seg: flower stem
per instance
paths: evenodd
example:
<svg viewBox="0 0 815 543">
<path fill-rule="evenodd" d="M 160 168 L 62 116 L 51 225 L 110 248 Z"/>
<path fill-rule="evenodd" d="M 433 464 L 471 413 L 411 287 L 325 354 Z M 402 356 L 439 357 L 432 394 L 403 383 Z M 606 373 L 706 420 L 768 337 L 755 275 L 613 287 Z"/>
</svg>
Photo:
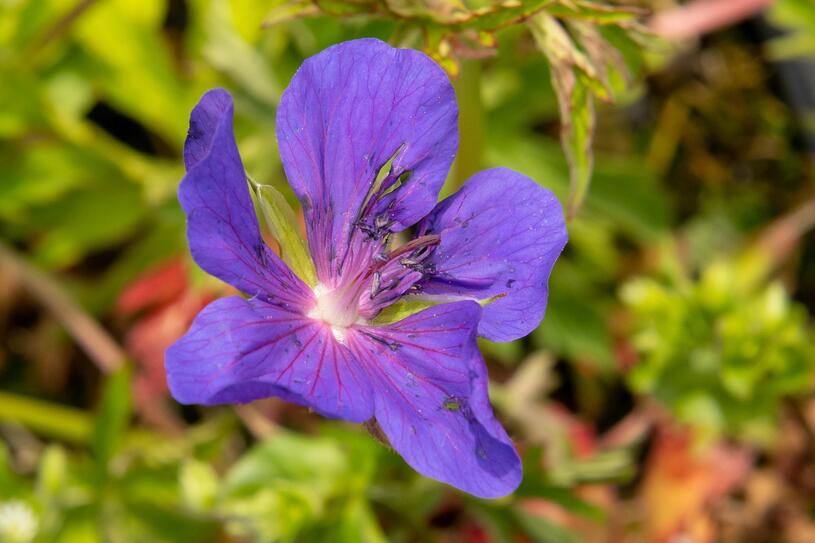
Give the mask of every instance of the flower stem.
<svg viewBox="0 0 815 543">
<path fill-rule="evenodd" d="M 452 192 L 460 187 L 471 176 L 481 169 L 484 146 L 484 110 L 481 98 L 481 65 L 479 60 L 464 60 L 461 64 L 461 69 L 455 85 L 460 111 L 459 119 L 460 139 L 459 148 L 454 171 L 453 186 L 447 187 L 445 192 Z"/>
<path fill-rule="evenodd" d="M 7 245 L 0 243 L 0 266 L 5 267 L 13 273 L 29 293 L 51 312 L 54 317 L 59 321 L 100 369 L 107 373 L 115 371 L 125 363 L 127 357 L 124 351 L 105 329 L 87 313 L 49 276 L 27 263 L 24 258 Z"/>
</svg>

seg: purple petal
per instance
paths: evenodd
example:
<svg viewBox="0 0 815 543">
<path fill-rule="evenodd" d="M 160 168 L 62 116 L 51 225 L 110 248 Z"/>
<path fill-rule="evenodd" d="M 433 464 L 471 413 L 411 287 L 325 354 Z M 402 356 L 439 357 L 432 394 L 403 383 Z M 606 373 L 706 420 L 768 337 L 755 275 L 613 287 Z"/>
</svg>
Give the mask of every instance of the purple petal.
<svg viewBox="0 0 815 543">
<path fill-rule="evenodd" d="M 459 191 L 439 204 L 420 226 L 421 233 L 433 233 L 441 235 L 441 242 L 431 257 L 436 273 L 422 284 L 425 294 L 433 295 L 474 298 L 480 300 L 499 297 L 484 307 L 478 330 L 479 335 L 495 341 L 510 341 L 527 335 L 540 323 L 545 312 L 548 292 L 548 278 L 557 258 L 568 240 L 562 208 L 554 195 L 525 176 L 507 169 L 497 168 L 480 172 L 467 181 Z"/>
<path fill-rule="evenodd" d="M 431 308 L 384 327 L 361 327 L 349 336 L 349 347 L 368 368 L 374 385 L 376 419 L 396 451 L 418 472 L 480 497 L 491 498 L 503 496 L 513 491 L 520 483 L 522 472 L 520 461 L 509 437 L 495 418 L 486 395 L 487 379 L 485 367 L 475 343 L 475 330 L 480 314 L 480 307 L 474 302 L 457 302 Z"/>
<path fill-rule="evenodd" d="M 184 162 L 187 172 L 209 154 L 216 131 L 223 120 L 228 122 L 231 133 L 232 105 L 232 97 L 225 89 L 216 88 L 209 91 L 203 96 L 192 112 L 187 136 L 184 147 Z"/>
<path fill-rule="evenodd" d="M 321 283 L 331 284 L 338 275 L 353 231 L 362 219 L 377 219 L 391 231 L 399 231 L 414 224 L 434 206 L 457 149 L 457 108 L 454 92 L 446 75 L 437 64 L 421 52 L 394 48 L 376 39 L 362 39 L 338 44 L 306 60 L 297 72 L 282 97 L 277 114 L 277 139 L 287 177 L 305 210 L 309 244 Z M 383 183 L 391 192 L 384 190 L 373 201 L 368 198 L 378 172 L 395 154 L 390 175 Z M 408 171 L 407 179 L 397 180 Z M 364 214 L 360 210 L 367 201 Z"/>
<path fill-rule="evenodd" d="M 187 217 L 187 231 L 190 249 L 194 259 L 202 269 L 248 294 L 260 296 L 293 307 L 305 307 L 314 299 L 310 290 L 263 242 L 250 196 L 245 173 L 232 132 L 232 99 L 224 89 L 214 89 L 205 94 L 191 113 L 189 133 L 185 145 L 184 157 L 187 173 L 179 189 L 179 199 Z"/>
<path fill-rule="evenodd" d="M 206 307 L 195 319 L 189 331 L 166 352 L 165 363 L 169 387 L 174 398 L 182 404 L 209 404 L 244 403 L 263 397 L 276 396 L 311 408 L 325 416 L 359 422 L 369 419 L 374 414 L 371 387 L 363 368 L 351 357 L 349 350 L 334 341 L 330 328 L 309 318 L 257 300 L 248 301 L 234 296 L 217 300 Z"/>
</svg>

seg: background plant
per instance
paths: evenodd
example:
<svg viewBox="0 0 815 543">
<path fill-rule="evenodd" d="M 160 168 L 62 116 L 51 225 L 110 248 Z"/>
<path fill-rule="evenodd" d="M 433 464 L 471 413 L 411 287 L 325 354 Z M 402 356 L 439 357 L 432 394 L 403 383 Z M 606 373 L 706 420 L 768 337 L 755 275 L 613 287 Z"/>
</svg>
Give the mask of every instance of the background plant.
<svg viewBox="0 0 815 543">
<path fill-rule="evenodd" d="M 787 91 L 785 63 L 811 59 L 808 1 L 780 0 L 761 19 L 672 45 L 647 34 L 651 8 L 672 9 L 674 3 L 558 1 L 466 2 L 203 0 L 7 0 L 0 4 L 0 324 L 0 539 L 14 541 L 610 541 L 663 540 L 683 533 L 700 541 L 812 541 L 812 504 L 812 312 L 815 302 L 812 184 L 806 105 Z M 166 398 L 162 353 L 203 305 L 226 292 L 190 266 L 175 190 L 182 173 L 180 154 L 190 110 L 205 89 L 225 85 L 236 98 L 236 136 L 248 169 L 258 183 L 275 186 L 290 200 L 274 141 L 274 113 L 280 93 L 303 58 L 341 40 L 369 35 L 428 52 L 453 75 L 461 110 L 461 149 L 446 191 L 483 167 L 506 165 L 523 172 L 571 203 L 570 245 L 551 278 L 548 317 L 529 338 L 506 345 L 482 344 L 493 377 L 492 398 L 524 457 L 527 475 L 517 495 L 495 503 L 472 499 L 414 474 L 360 429 L 321 421 L 303 410 L 271 401 L 233 409 L 180 409 Z M 763 42 L 767 21 L 787 34 Z"/>
</svg>

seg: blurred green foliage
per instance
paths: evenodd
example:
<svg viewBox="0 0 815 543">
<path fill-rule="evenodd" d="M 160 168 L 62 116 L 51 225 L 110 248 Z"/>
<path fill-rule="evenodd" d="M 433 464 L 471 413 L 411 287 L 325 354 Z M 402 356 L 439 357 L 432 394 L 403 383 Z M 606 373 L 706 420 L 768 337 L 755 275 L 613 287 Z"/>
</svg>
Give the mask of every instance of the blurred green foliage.
<svg viewBox="0 0 815 543">
<path fill-rule="evenodd" d="M 627 377 L 634 391 L 648 394 L 667 404 L 679 420 L 694 426 L 711 438 L 724 434 L 770 445 L 776 436 L 779 410 L 783 399 L 810 389 L 815 365 L 815 347 L 805 308 L 790 300 L 782 283 L 755 284 L 752 259 L 714 261 L 700 271 L 698 280 L 692 280 L 680 272 L 677 263 L 669 264 L 663 278 L 635 278 L 621 288 L 621 297 L 632 311 L 633 345 L 643 356 Z"/>
<path fill-rule="evenodd" d="M 786 58 L 811 56 L 815 51 L 815 5 L 805 0 L 787 0 L 777 3 L 770 12 L 771 20 L 789 30 L 786 34 L 771 42 L 770 53 L 777 58 Z"/>
<path fill-rule="evenodd" d="M 111 374 L 100 373 L 35 297 L 19 293 L 26 279 L 12 278 L 0 260 L 0 437 L 0 542 L 171 541 L 413 541 L 568 542 L 604 540 L 597 529 L 619 529 L 649 468 L 641 460 L 662 423 L 648 418 L 654 404 L 710 444 L 723 435 L 764 455 L 774 454 L 789 406 L 802 407 L 812 390 L 813 250 L 800 223 L 768 261 L 740 256 L 756 230 L 771 225 L 812 194 L 804 153 L 795 145 L 797 121 L 769 85 L 771 67 L 759 59 L 810 54 L 812 7 L 807 0 L 779 0 L 769 16 L 793 32 L 761 49 L 738 33 L 723 33 L 675 57 L 643 29 L 644 2 L 340 0 L 4 0 L 0 6 L 0 234 L 13 255 L 36 266 L 124 345 L 132 361 Z M 235 129 L 244 163 L 258 191 L 271 236 L 284 240 L 284 256 L 306 278 L 311 272 L 296 231 L 281 228 L 295 201 L 282 173 L 274 138 L 275 105 L 301 60 L 336 42 L 370 35 L 427 51 L 453 75 L 461 109 L 462 149 L 444 192 L 448 193 L 481 167 L 504 166 L 519 170 L 573 204 L 569 246 L 552 275 L 546 322 L 528 338 L 509 344 L 482 343 L 493 377 L 492 400 L 524 456 L 527 476 L 516 495 L 493 503 L 474 499 L 418 476 L 360 428 L 321 421 L 300 409 L 271 402 L 246 411 L 184 409 L 168 403 L 161 379 L 161 349 L 205 301 L 220 294 L 216 283 L 191 267 L 179 279 L 145 282 L 144 275 L 187 256 L 183 217 L 174 195 L 183 172 L 180 155 L 190 110 L 206 89 L 224 85 L 236 98 Z M 130 313 L 121 310 L 121 292 L 134 287 L 146 301 Z"/>
</svg>

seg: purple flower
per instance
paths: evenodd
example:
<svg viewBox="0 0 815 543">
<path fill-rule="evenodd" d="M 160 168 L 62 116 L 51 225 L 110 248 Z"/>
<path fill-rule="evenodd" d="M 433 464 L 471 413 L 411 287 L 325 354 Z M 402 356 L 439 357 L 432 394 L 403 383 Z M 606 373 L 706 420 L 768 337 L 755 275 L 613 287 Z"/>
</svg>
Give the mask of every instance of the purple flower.
<svg viewBox="0 0 815 543">
<path fill-rule="evenodd" d="M 277 115 L 277 139 L 286 175 L 305 212 L 308 245 L 316 272 L 317 284 L 308 285 L 263 243 L 232 129 L 232 101 L 226 90 L 210 90 L 193 110 L 185 150 L 186 173 L 178 194 L 187 217 L 190 252 L 200 267 L 251 297 L 233 296 L 214 301 L 197 316 L 188 333 L 165 353 L 170 392 L 180 403 L 209 405 L 247 402 L 272 395 L 310 408 L 326 416 L 355 422 L 376 421 L 392 446 L 416 471 L 481 497 L 498 497 L 514 491 L 522 477 L 520 461 L 510 439 L 494 416 L 488 399 L 486 367 L 476 345 L 476 335 L 505 342 L 527 335 L 543 318 L 550 272 L 567 239 L 561 206 L 553 195 L 528 178 L 507 169 L 486 170 L 470 178 L 458 193 L 437 204 L 437 198 L 457 150 L 457 107 L 453 89 L 441 68 L 421 52 L 393 48 L 378 40 L 364 39 L 338 44 L 305 61 L 282 96 Z M 377 315 L 393 304 L 418 299 L 437 303 L 394 323 L 378 324 Z M 405 236 L 413 225 L 415 233 L 411 241 L 395 244 L 396 233 Z"/>
</svg>

